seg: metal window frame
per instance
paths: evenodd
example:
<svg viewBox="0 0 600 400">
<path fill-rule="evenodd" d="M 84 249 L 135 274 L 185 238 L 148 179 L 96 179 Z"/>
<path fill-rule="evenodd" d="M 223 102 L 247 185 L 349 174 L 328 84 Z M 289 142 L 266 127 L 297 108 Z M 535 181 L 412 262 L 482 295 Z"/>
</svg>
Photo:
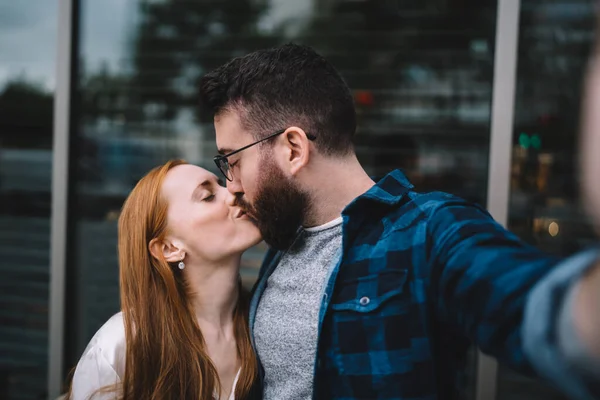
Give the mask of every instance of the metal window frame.
<svg viewBox="0 0 600 400">
<path fill-rule="evenodd" d="M 58 27 L 56 61 L 56 87 L 54 101 L 53 157 L 52 172 L 52 193 L 50 255 L 49 341 L 47 394 L 49 399 L 54 399 L 60 395 L 64 376 L 63 366 L 65 325 L 65 306 L 67 246 L 67 236 L 69 179 L 70 132 L 71 126 L 71 100 L 73 80 L 73 66 L 76 61 L 74 48 L 76 33 L 76 0 L 58 0 Z"/>
<path fill-rule="evenodd" d="M 506 227 L 508 222 L 508 214 L 510 195 L 510 178 L 514 120 L 516 81 L 518 54 L 519 24 L 521 4 L 521 0 L 498 0 L 497 16 L 493 90 L 491 121 L 491 129 L 488 172 L 487 209 L 498 222 Z M 476 400 L 495 400 L 497 393 L 498 366 L 494 359 L 479 352 L 477 359 Z"/>
</svg>

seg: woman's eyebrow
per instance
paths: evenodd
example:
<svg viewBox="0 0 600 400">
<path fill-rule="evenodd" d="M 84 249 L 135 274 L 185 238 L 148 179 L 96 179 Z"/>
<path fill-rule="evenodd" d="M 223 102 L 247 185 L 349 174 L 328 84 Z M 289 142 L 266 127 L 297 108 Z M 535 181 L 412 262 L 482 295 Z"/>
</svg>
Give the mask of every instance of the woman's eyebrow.
<svg viewBox="0 0 600 400">
<path fill-rule="evenodd" d="M 195 189 L 192 194 L 192 199 L 196 198 L 200 195 L 201 191 L 206 189 L 209 188 L 210 188 L 211 184 L 210 180 L 206 180 L 202 182 L 195 188 Z"/>
</svg>

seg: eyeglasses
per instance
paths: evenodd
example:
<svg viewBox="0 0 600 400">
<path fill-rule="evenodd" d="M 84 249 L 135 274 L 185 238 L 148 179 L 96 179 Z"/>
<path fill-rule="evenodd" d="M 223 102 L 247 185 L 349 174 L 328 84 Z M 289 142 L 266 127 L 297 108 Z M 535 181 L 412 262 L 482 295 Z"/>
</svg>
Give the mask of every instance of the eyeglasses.
<svg viewBox="0 0 600 400">
<path fill-rule="evenodd" d="M 264 138 L 229 153 L 224 155 L 219 155 L 214 157 L 214 162 L 218 168 L 228 181 L 233 181 L 233 176 L 230 164 L 229 165 L 228 157 L 232 156 L 255 145 L 270 139 L 282 134 L 287 130 L 287 128 L 278 131 Z M 312 135 L 307 134 L 307 138 L 312 141 L 316 139 L 316 137 Z"/>
</svg>

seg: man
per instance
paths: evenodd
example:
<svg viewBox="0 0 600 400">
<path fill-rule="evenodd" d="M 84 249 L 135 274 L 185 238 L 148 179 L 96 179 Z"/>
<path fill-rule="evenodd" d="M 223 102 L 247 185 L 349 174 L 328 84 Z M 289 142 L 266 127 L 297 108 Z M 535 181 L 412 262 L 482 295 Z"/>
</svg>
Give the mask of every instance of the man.
<svg viewBox="0 0 600 400">
<path fill-rule="evenodd" d="M 404 175 L 396 170 L 375 184 L 359 164 L 352 146 L 357 121 L 351 92 L 334 67 L 310 48 L 290 44 L 237 58 L 205 76 L 201 83 L 202 102 L 213 111 L 219 154 L 215 161 L 227 179 L 227 187 L 259 228 L 271 248 L 260 271 L 250 312 L 250 324 L 261 365 L 264 399 L 456 399 L 456 374 L 470 341 L 475 343 L 485 352 L 520 371 L 532 371 L 554 379 L 565 390 L 582 398 L 593 398 L 595 373 L 588 373 L 590 363 L 599 359 L 600 323 L 590 327 L 584 319 L 597 309 L 587 307 L 599 299 L 590 277 L 600 274 L 592 265 L 595 255 L 588 253 L 561 263 L 524 243 L 496 223 L 484 209 L 445 193 L 416 193 Z M 594 349 L 598 353 L 583 360 L 581 354 Z"/>
</svg>

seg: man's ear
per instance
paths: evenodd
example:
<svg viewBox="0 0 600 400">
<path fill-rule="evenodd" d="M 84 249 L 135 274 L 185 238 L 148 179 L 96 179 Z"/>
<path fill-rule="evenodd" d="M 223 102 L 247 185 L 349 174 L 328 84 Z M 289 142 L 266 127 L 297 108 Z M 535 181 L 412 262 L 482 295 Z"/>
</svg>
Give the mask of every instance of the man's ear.
<svg viewBox="0 0 600 400">
<path fill-rule="evenodd" d="M 153 257 L 159 260 L 163 259 L 168 262 L 177 262 L 181 261 L 185 257 L 185 253 L 181 245 L 175 242 L 168 240 L 160 240 L 155 238 L 150 241 L 149 246 L 149 250 Z"/>
<path fill-rule="evenodd" d="M 310 157 L 310 142 L 304 130 L 298 127 L 292 126 L 294 127 L 289 127 L 283 135 L 285 139 L 285 144 L 287 148 L 287 159 L 285 160 L 288 165 L 288 171 L 293 175 L 297 174 L 308 162 Z"/>
</svg>

